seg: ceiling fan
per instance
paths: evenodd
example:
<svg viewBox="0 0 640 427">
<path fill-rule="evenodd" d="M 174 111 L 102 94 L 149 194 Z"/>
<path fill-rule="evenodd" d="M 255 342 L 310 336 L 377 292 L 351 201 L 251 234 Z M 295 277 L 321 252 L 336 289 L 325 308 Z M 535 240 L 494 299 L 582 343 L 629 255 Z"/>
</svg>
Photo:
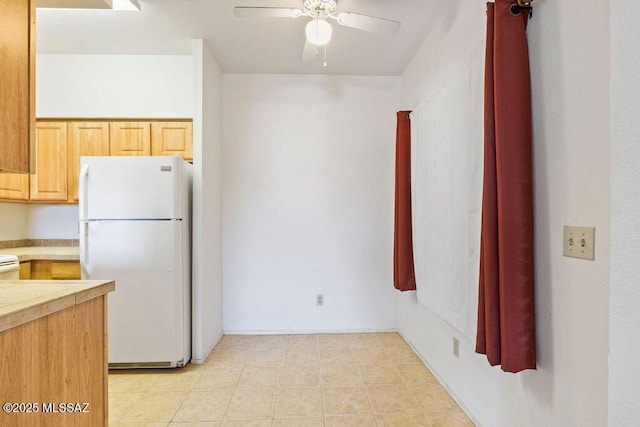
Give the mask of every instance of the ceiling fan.
<svg viewBox="0 0 640 427">
<path fill-rule="evenodd" d="M 234 8 L 234 16 L 245 18 L 292 18 L 307 17 L 312 18 L 305 27 L 306 40 L 302 58 L 302 62 L 311 61 L 320 54 L 318 48 L 327 45 L 331 39 L 332 27 L 327 19 L 332 19 L 343 26 L 376 33 L 387 34 L 394 34 L 398 32 L 401 26 L 400 22 L 382 18 L 374 17 L 346 11 L 337 13 L 337 0 L 304 0 L 303 9 L 276 7 L 250 7 L 238 6 Z"/>
</svg>

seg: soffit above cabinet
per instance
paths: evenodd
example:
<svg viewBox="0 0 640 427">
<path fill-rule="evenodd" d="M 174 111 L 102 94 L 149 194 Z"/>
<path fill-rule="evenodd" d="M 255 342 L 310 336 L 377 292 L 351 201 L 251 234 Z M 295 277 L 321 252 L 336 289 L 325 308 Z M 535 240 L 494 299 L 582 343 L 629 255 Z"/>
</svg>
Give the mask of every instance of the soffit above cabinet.
<svg viewBox="0 0 640 427">
<path fill-rule="evenodd" d="M 36 0 L 36 8 L 61 9 L 84 9 L 88 10 L 92 9 L 123 10 L 140 10 L 140 5 L 138 0 Z"/>
<path fill-rule="evenodd" d="M 62 8 L 85 9 L 112 9 L 112 0 L 36 0 L 36 8 Z"/>
</svg>

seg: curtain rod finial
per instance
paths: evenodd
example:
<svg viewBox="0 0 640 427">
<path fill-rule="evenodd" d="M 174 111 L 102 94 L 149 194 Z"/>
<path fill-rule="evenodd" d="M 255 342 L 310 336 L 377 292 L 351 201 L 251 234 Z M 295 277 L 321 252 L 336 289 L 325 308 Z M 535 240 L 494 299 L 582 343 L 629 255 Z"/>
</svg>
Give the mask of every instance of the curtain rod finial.
<svg viewBox="0 0 640 427">
<path fill-rule="evenodd" d="M 522 0 L 518 0 L 518 2 L 517 3 L 513 3 L 510 8 L 510 13 L 514 16 L 519 16 L 522 12 L 523 11 L 527 11 L 529 15 L 529 19 L 533 17 L 533 10 L 532 6 L 524 6 L 520 4 Z M 531 4 L 531 2 L 528 3 Z"/>
</svg>

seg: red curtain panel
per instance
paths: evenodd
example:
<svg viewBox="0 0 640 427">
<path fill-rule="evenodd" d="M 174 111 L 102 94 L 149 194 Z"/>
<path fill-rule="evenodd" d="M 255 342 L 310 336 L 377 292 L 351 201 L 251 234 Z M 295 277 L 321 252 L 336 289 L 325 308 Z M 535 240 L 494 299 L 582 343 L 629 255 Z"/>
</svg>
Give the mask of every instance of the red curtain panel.
<svg viewBox="0 0 640 427">
<path fill-rule="evenodd" d="M 498 0 L 487 4 L 487 40 L 485 74 L 485 106 L 484 169 L 478 315 L 476 352 L 486 355 L 491 366 L 500 365 L 504 372 L 514 372 L 536 368 L 535 343 L 533 207 L 531 127 L 531 100 L 530 77 L 526 29 L 528 18 L 526 11 L 515 16 L 510 9 L 516 0 Z"/>
<path fill-rule="evenodd" d="M 411 125 L 409 115 L 411 111 L 399 111 L 397 115 L 396 154 L 395 189 L 395 213 L 394 236 L 394 287 L 401 291 L 408 291 L 416 289 L 414 266 L 412 236 L 411 191 Z"/>
</svg>

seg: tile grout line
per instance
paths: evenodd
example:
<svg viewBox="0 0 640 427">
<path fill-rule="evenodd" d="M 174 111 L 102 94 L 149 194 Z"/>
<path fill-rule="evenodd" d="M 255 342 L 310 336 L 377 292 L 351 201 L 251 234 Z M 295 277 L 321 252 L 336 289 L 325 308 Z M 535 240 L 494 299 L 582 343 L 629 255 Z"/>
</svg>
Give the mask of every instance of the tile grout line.
<svg viewBox="0 0 640 427">
<path fill-rule="evenodd" d="M 363 388 L 365 392 L 365 396 L 367 397 L 367 401 L 369 405 L 370 410 L 376 426 L 379 426 L 378 420 L 374 411 L 373 405 L 372 405 L 368 390 L 367 384 L 365 383 L 364 378 L 360 369 L 360 365 L 357 364 L 357 359 L 356 361 L 355 353 L 353 356 L 357 366 L 359 374 L 361 377 L 363 385 Z M 353 354 L 353 349 L 352 352 Z"/>
<path fill-rule="evenodd" d="M 187 399 L 191 394 L 193 390 L 191 388 L 186 394 L 179 406 L 178 406 L 176 410 L 172 415 L 169 421 L 169 424 L 167 425 L 170 425 L 176 415 L 182 407 Z"/>
<path fill-rule="evenodd" d="M 221 426 L 225 419 L 227 412 L 232 401 L 238 388 L 237 388 L 243 373 L 247 366 L 246 359 L 243 363 L 242 369 L 241 369 L 237 379 L 236 378 L 235 384 L 230 397 L 229 401 L 226 406 L 219 423 L 217 425 Z"/>
<path fill-rule="evenodd" d="M 322 411 L 322 423 L 323 427 L 326 427 L 325 398 L 324 400 L 324 383 L 321 371 L 320 358 L 320 344 L 317 334 L 315 337 L 316 349 L 317 363 L 316 361 L 318 380 L 319 384 L 321 393 Z"/>
<path fill-rule="evenodd" d="M 278 369 L 278 373 L 276 383 L 276 388 L 275 392 L 273 409 L 271 418 L 272 420 L 271 424 L 273 425 L 275 421 L 275 414 L 276 414 L 280 391 L 280 378 L 282 367 L 281 365 Z M 285 351 L 285 364 L 286 362 L 286 349 Z"/>
<path fill-rule="evenodd" d="M 242 369 L 240 369 L 240 373 L 238 374 L 238 378 L 236 378 L 236 381 L 231 392 L 231 397 L 229 398 L 229 402 L 227 402 L 227 406 L 225 407 L 219 422 L 218 425 L 221 426 L 224 421 L 226 414 L 227 416 L 227 411 L 229 410 L 229 406 L 231 406 L 231 402 L 236 393 L 236 390 L 238 390 L 238 384 L 240 384 L 240 378 L 241 378 L 244 371 L 247 366 L 247 364 L 246 360 L 245 360 L 242 365 Z"/>
</svg>

